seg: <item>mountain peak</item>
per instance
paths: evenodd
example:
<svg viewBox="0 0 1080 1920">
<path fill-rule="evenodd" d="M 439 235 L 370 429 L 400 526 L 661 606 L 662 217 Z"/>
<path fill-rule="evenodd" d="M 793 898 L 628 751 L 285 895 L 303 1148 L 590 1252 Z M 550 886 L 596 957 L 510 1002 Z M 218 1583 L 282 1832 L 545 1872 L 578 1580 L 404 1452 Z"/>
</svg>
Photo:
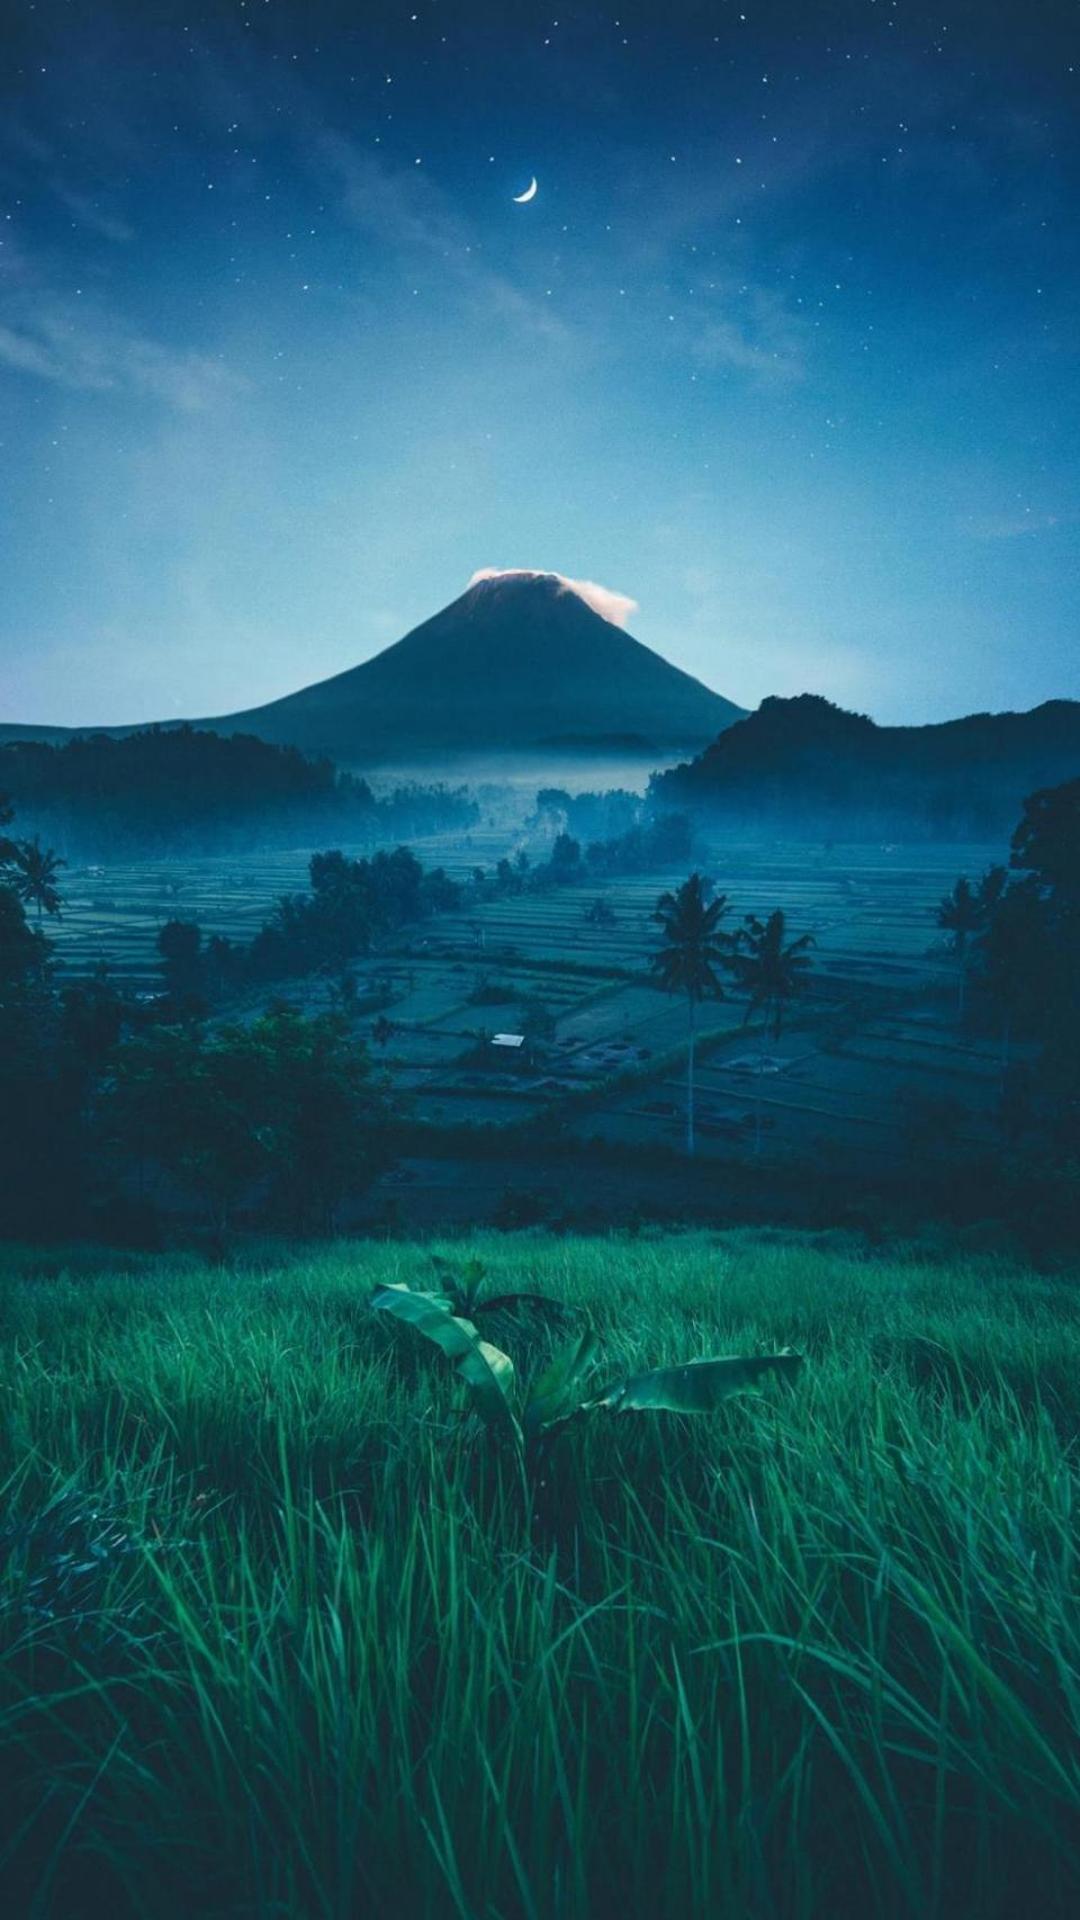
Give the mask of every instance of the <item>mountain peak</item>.
<svg viewBox="0 0 1080 1920">
<path fill-rule="evenodd" d="M 572 595 L 609 623 L 625 630 L 632 615 L 638 611 L 638 604 L 631 596 L 588 579 L 572 578 L 554 570 L 481 568 L 470 579 L 467 596 L 477 589 L 482 600 L 514 598 L 552 601 L 566 595 Z"/>
<path fill-rule="evenodd" d="M 744 717 L 742 710 L 635 639 L 624 627 L 636 604 L 627 596 L 553 571 L 481 569 L 457 599 L 370 660 L 270 704 L 195 723 L 222 732 L 242 732 L 362 768 L 489 762 L 508 757 L 531 764 L 549 763 L 561 754 L 652 759 L 705 748 L 723 729 Z"/>
</svg>

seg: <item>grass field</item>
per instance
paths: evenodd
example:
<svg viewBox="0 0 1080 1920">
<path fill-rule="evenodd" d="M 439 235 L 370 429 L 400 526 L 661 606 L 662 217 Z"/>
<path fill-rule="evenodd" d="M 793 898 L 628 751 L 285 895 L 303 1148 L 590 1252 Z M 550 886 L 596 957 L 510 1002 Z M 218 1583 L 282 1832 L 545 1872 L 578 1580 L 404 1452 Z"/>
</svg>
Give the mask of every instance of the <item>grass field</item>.
<svg viewBox="0 0 1080 1920">
<path fill-rule="evenodd" d="M 440 1361 L 366 1307 L 375 1280 L 431 1281 L 430 1249 L 351 1243 L 300 1256 L 250 1254 L 230 1271 L 186 1259 L 6 1256 L 0 1287 L 1 1602 L 6 1647 L 0 1687 L 0 1873 L 11 1913 L 42 1920 L 198 1916 L 349 1920 L 361 1915 L 500 1920 L 713 1916 L 813 1920 L 847 1914 L 997 1920 L 1080 1911 L 1080 1636 L 1076 1430 L 1080 1411 L 1080 1346 L 1074 1286 L 1006 1265 L 865 1258 L 841 1239 L 735 1234 L 572 1240 L 496 1235 L 438 1249 L 451 1261 L 480 1256 L 494 1285 L 540 1286 L 589 1312 L 610 1369 L 791 1344 L 807 1356 L 801 1380 L 701 1417 L 604 1413 L 564 1434 L 543 1473 L 528 1479 L 465 1413 Z"/>
</svg>

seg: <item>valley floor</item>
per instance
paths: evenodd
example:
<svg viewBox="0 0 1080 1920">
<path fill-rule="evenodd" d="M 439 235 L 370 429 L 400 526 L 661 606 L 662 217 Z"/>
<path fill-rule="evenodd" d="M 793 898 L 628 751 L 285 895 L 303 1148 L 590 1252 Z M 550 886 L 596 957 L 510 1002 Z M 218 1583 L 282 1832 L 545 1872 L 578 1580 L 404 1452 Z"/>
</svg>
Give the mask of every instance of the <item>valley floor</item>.
<svg viewBox="0 0 1080 1920">
<path fill-rule="evenodd" d="M 5 1251 L 0 1264 L 0 1868 L 10 1912 L 40 1920 L 353 1919 L 357 1914 L 438 1920 L 824 1919 L 846 1914 L 924 1920 L 1062 1919 L 1080 1909 L 1080 1493 L 1075 1445 L 1080 1395 L 1075 1281 L 998 1261 L 873 1254 L 842 1234 L 660 1232 L 587 1238 L 525 1234 L 243 1251 L 227 1268 L 184 1257 Z M 570 1424 L 540 1460 L 490 1437 L 440 1354 L 369 1308 L 376 1283 L 442 1286 L 457 1278 L 496 1294 L 517 1286 L 555 1295 L 598 1335 L 594 1385 L 661 1362 L 793 1347 L 807 1357 L 800 1378 L 701 1416 L 599 1412 Z M 515 1358 L 521 1390 L 550 1356 L 546 1321 L 479 1306 L 480 1331 Z"/>
<path fill-rule="evenodd" d="M 627 1219 L 642 1172 L 593 1174 L 587 1189 L 526 1130 L 530 1121 L 554 1124 L 574 1141 L 658 1159 L 639 1196 L 661 1218 L 679 1218 L 678 1182 L 664 1168 L 685 1145 L 687 1018 L 682 998 L 661 993 L 650 979 L 657 897 L 686 877 L 682 867 L 503 896 L 468 888 L 460 908 L 393 935 L 355 963 L 356 1025 L 404 1120 L 417 1128 L 417 1143 L 347 1217 L 350 1224 L 457 1228 L 468 1220 L 511 1218 L 523 1194 L 536 1215 L 558 1221 L 569 1189 L 576 1219 Z M 1003 855 L 998 847 L 743 845 L 717 842 L 701 848 L 703 865 L 730 900 L 729 926 L 781 905 L 794 933 L 810 932 L 815 942 L 808 994 L 788 1010 L 780 1040 L 764 1042 L 737 991 L 699 1009 L 696 1154 L 724 1179 L 726 1169 L 770 1165 L 785 1179 L 802 1166 L 811 1185 L 840 1166 L 862 1190 L 897 1182 L 946 1139 L 954 1161 L 975 1162 L 1000 1140 L 1003 1088 L 1030 1050 L 959 1020 L 957 968 L 934 921 L 934 906 L 959 872 L 978 874 Z M 156 935 L 173 914 L 195 919 L 207 934 L 249 940 L 282 892 L 305 886 L 310 850 L 234 859 L 174 860 L 72 870 L 65 878 L 65 915 L 50 928 L 64 985 L 107 963 L 110 978 L 148 1003 L 162 990 Z M 463 880 L 514 848 L 506 825 L 489 826 L 414 843 L 423 860 Z M 246 1019 L 282 995 L 309 1014 L 342 1004 L 338 980 L 321 975 L 272 983 L 218 1009 L 217 1019 Z M 455 1168 L 424 1150 L 425 1128 L 466 1130 Z M 527 1059 L 497 1052 L 492 1036 L 531 1027 L 540 1028 Z M 497 1164 L 511 1136 L 518 1140 L 517 1166 Z M 599 900 L 608 917 L 588 918 Z"/>
</svg>

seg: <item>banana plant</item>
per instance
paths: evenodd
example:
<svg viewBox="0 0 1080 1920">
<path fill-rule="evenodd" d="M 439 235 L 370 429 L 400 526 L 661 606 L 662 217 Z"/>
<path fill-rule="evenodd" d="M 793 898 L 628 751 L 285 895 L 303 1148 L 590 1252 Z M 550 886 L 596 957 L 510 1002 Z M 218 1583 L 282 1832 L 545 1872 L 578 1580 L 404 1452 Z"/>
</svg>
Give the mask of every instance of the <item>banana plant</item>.
<svg viewBox="0 0 1080 1920">
<path fill-rule="evenodd" d="M 514 1366 L 509 1356 L 483 1339 L 471 1321 L 453 1311 L 452 1304 L 445 1296 L 414 1290 L 401 1283 L 389 1283 L 377 1289 L 371 1301 L 373 1309 L 389 1313 L 396 1321 L 409 1325 L 443 1352 L 469 1390 L 477 1410 L 488 1426 L 508 1428 L 519 1438 L 520 1431 L 513 1408 Z"/>
<path fill-rule="evenodd" d="M 469 1259 L 458 1273 L 449 1262 L 436 1255 L 431 1255 L 431 1262 L 440 1285 L 441 1296 L 449 1302 L 454 1313 L 471 1320 L 478 1313 L 536 1313 L 552 1320 L 572 1321 L 576 1316 L 575 1309 L 551 1296 L 533 1291 L 516 1290 L 497 1294 L 484 1294 L 483 1289 L 487 1271 L 482 1261 L 474 1257 Z"/>
<path fill-rule="evenodd" d="M 518 1446 L 534 1450 L 572 1421 L 602 1412 L 670 1411 L 682 1414 L 709 1413 L 734 1394 L 760 1390 L 770 1373 L 793 1381 L 802 1364 L 802 1356 L 788 1349 L 765 1355 L 706 1358 L 627 1375 L 590 1397 L 585 1394 L 586 1383 L 595 1366 L 600 1345 L 594 1331 L 588 1327 L 558 1351 L 525 1392 L 518 1389 L 511 1357 L 484 1340 L 471 1320 L 455 1313 L 447 1296 L 417 1292 L 398 1282 L 381 1286 L 373 1296 L 372 1307 L 413 1328 L 445 1353 L 470 1391 L 476 1409 L 489 1427 L 511 1435 Z"/>
</svg>

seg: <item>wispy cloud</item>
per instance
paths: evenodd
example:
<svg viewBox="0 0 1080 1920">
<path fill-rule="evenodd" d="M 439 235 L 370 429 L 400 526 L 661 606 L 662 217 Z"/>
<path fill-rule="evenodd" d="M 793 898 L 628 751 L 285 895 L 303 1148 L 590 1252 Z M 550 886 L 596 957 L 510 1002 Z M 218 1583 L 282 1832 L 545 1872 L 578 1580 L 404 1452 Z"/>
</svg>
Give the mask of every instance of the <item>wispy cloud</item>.
<svg viewBox="0 0 1080 1920">
<path fill-rule="evenodd" d="M 530 578 L 545 577 L 557 579 L 565 590 L 573 592 L 602 617 L 614 625 L 625 630 L 632 615 L 639 610 L 637 601 L 627 595 L 589 580 L 572 578 L 552 570 L 534 569 L 504 569 L 489 567 L 476 570 L 470 578 L 469 588 L 485 580 L 508 578 Z"/>
<path fill-rule="evenodd" d="M 968 515 L 961 523 L 964 532 L 980 541 L 1006 541 L 1077 525 L 1080 520 L 1080 508 L 1049 511 L 1026 507 L 1018 510 L 979 515 Z"/>
<path fill-rule="evenodd" d="M 243 388 L 246 382 L 214 355 L 176 347 L 127 326 L 99 298 L 61 293 L 43 272 L 21 256 L 9 255 L 0 274 L 0 367 L 75 390 L 89 392 L 123 391 L 143 395 L 183 414 L 204 412 Z"/>
<path fill-rule="evenodd" d="M 437 266 L 442 277 L 476 306 L 553 342 L 569 339 L 571 329 L 543 300 L 525 291 L 507 275 L 486 266 L 476 233 L 420 169 L 396 169 L 359 149 L 341 134 L 323 134 L 314 139 L 312 150 L 316 163 L 336 180 L 345 217 L 399 260 L 403 268 Z"/>
<path fill-rule="evenodd" d="M 134 239 L 134 229 L 118 215 L 102 205 L 91 195 L 75 191 L 58 181 L 54 186 L 55 195 L 72 214 L 78 224 L 91 232 L 116 244 L 124 244 Z"/>
<path fill-rule="evenodd" d="M 760 290 L 755 293 L 752 312 L 748 315 L 719 315 L 706 321 L 696 336 L 693 349 L 700 364 L 705 367 L 726 367 L 742 372 L 767 383 L 788 383 L 802 379 L 805 372 L 805 324 Z"/>
</svg>

